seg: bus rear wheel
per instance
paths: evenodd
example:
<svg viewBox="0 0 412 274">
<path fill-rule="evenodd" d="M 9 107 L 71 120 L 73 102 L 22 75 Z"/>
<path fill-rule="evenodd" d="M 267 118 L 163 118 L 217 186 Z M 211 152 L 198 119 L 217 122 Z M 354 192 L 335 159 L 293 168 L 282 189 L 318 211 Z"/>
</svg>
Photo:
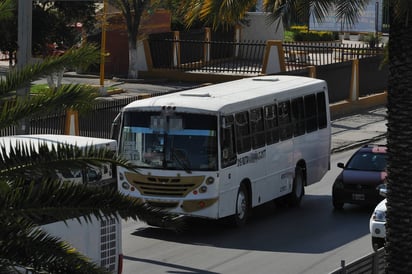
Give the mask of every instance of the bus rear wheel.
<svg viewBox="0 0 412 274">
<path fill-rule="evenodd" d="M 297 167 L 295 170 L 295 176 L 293 182 L 293 187 L 292 191 L 288 196 L 288 204 L 291 206 L 299 206 L 301 202 L 302 198 L 304 194 L 304 185 L 305 185 L 303 172 L 301 168 Z"/>
<path fill-rule="evenodd" d="M 245 184 L 241 184 L 238 190 L 235 207 L 235 213 L 232 217 L 232 223 L 237 227 L 241 227 L 245 225 L 247 221 L 250 211 L 250 203 L 249 194 L 247 188 Z"/>
</svg>

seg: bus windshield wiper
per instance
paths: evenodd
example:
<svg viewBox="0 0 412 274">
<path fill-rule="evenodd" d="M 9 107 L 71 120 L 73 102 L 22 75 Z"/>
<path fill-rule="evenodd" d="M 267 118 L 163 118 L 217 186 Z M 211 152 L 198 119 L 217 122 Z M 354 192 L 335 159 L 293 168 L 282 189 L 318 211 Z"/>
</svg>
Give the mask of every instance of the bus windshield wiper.
<svg viewBox="0 0 412 274">
<path fill-rule="evenodd" d="M 183 150 L 178 149 L 180 150 L 171 149 L 170 154 L 171 152 L 172 159 L 178 163 L 186 172 L 190 174 L 192 173 L 190 169 L 190 162 L 189 162 L 185 153 Z"/>
</svg>

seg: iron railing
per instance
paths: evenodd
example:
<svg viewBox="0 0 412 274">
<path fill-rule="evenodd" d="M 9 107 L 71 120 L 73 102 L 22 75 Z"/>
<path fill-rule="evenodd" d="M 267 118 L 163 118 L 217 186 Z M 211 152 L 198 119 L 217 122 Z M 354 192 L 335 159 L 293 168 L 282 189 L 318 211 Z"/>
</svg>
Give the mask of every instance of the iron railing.
<svg viewBox="0 0 412 274">
<path fill-rule="evenodd" d="M 288 71 L 297 69 L 303 66 L 319 66 L 349 61 L 355 59 L 361 59 L 379 55 L 383 55 L 383 46 L 375 47 L 371 48 L 366 44 L 361 43 L 357 44 L 345 44 L 340 42 L 303 42 L 283 43 L 283 47 L 285 55 L 286 70 Z"/>
<path fill-rule="evenodd" d="M 220 41 L 181 40 L 165 39 L 150 39 L 149 44 L 153 67 L 153 69 L 163 69 L 176 70 L 188 72 L 200 72 L 217 73 L 221 72 L 239 74 L 257 74 L 261 73 L 263 56 L 266 44 L 262 42 L 248 41 L 242 42 Z M 160 57 L 165 55 L 164 52 L 169 52 L 172 54 L 166 58 Z"/>
<path fill-rule="evenodd" d="M 346 265 L 344 259 L 341 263 L 341 267 L 328 274 L 358 274 L 362 273 L 375 274 L 381 274 L 385 273 L 385 251 L 383 247 L 377 251 L 363 257 L 347 265 Z"/>
<path fill-rule="evenodd" d="M 92 111 L 79 115 L 79 136 L 105 138 L 110 138 L 111 126 L 114 119 L 121 109 L 123 107 L 129 103 L 138 99 L 138 95 L 114 100 L 99 100 Z M 35 117 L 29 119 L 29 127 L 28 134 L 64 134 L 66 114 L 64 111 L 57 112 L 47 115 Z M 7 136 L 16 135 L 16 126 L 11 126 L 0 130 L 0 136 Z"/>
<path fill-rule="evenodd" d="M 264 55 L 266 48 L 266 42 L 262 41 L 245 41 L 241 42 L 221 41 L 185 40 L 161 39 L 150 39 L 149 44 L 153 67 L 153 69 L 161 69 L 176 70 L 188 72 L 214 73 L 239 74 L 261 74 L 262 70 Z M 360 59 L 379 55 L 383 55 L 383 46 L 375 47 L 370 47 L 366 43 L 352 44 L 345 44 L 339 41 L 333 42 L 287 42 L 283 43 L 283 47 L 286 71 L 292 71 L 301 69 L 308 66 L 319 66 L 343 62 L 355 59 Z"/>
</svg>

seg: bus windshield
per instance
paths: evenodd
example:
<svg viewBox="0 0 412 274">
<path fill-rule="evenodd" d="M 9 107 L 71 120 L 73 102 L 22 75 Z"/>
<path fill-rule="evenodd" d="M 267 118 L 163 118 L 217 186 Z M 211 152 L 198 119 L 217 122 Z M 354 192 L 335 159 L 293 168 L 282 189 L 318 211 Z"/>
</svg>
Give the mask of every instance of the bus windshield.
<svg viewBox="0 0 412 274">
<path fill-rule="evenodd" d="M 135 111 L 125 113 L 122 127 L 120 147 L 119 151 L 121 156 L 131 161 L 141 168 L 169 169 L 176 170 L 184 170 L 189 173 L 196 170 L 217 170 L 217 120 L 216 116 L 208 115 L 181 113 L 170 115 L 166 115 L 159 112 L 151 112 Z"/>
</svg>

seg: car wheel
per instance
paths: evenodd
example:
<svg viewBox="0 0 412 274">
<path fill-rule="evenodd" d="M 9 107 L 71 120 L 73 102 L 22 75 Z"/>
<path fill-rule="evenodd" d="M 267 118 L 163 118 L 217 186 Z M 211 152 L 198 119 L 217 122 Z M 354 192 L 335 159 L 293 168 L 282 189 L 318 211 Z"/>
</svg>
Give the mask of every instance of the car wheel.
<svg viewBox="0 0 412 274">
<path fill-rule="evenodd" d="M 335 197 L 332 197 L 332 201 L 334 209 L 338 210 L 342 210 L 344 205 L 344 203 L 336 200 Z"/>
<path fill-rule="evenodd" d="M 245 225 L 250 212 L 250 202 L 247 188 L 246 188 L 245 184 L 241 184 L 238 191 L 236 200 L 235 209 L 235 213 L 232 218 L 232 222 L 235 226 L 240 227 Z"/>
<path fill-rule="evenodd" d="M 295 171 L 295 176 L 294 178 L 292 191 L 288 196 L 287 201 L 290 206 L 299 206 L 301 202 L 302 198 L 304 194 L 304 179 L 303 172 L 301 168 L 297 167 Z"/>
</svg>

